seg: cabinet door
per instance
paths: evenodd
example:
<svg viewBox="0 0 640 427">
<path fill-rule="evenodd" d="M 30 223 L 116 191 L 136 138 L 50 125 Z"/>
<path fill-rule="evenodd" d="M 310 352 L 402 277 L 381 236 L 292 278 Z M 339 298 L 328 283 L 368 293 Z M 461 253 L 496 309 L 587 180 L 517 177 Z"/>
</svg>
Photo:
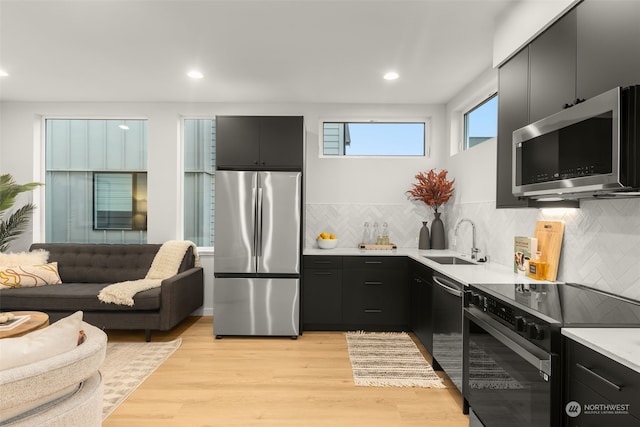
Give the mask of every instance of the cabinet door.
<svg viewBox="0 0 640 427">
<path fill-rule="evenodd" d="M 218 168 L 222 167 L 239 168 L 254 167 L 258 165 L 259 157 L 259 122 L 256 117 L 238 116 L 218 116 L 216 119 L 216 164 Z"/>
<path fill-rule="evenodd" d="M 604 404 L 610 403 L 627 405 L 626 414 L 598 414 L 598 409 L 589 413 L 582 412 L 576 417 L 568 417 L 565 412 L 565 426 L 600 426 L 611 425 L 640 426 L 640 374 L 594 350 L 564 336 L 563 341 L 565 372 L 562 408 L 569 402 L 573 401 L 583 404 L 589 403 Z"/>
<path fill-rule="evenodd" d="M 562 110 L 565 104 L 573 104 L 576 99 L 576 42 L 577 38 L 576 29 L 576 9 L 569 12 L 533 41 L 529 44 L 530 98 L 529 123 L 534 122 Z"/>
<path fill-rule="evenodd" d="M 303 117 L 293 116 L 274 116 L 260 118 L 260 164 L 266 168 L 289 169 L 301 170 L 303 163 L 303 146 L 304 140 Z"/>
<path fill-rule="evenodd" d="M 606 2 L 598 1 L 586 1 L 577 6 L 577 94 L 579 98 L 587 99 L 618 86 L 626 86 L 640 84 L 640 1 L 611 0 Z"/>
<path fill-rule="evenodd" d="M 431 269 L 419 263 L 412 261 L 411 292 L 411 329 L 416 335 L 420 341 L 430 354 L 432 354 L 433 346 L 432 294 L 431 277 L 432 273 Z"/>
<path fill-rule="evenodd" d="M 349 326 L 365 329 L 377 326 L 382 326 L 394 329 L 404 329 L 408 324 L 409 318 L 407 261 L 405 257 L 357 257 L 345 257 L 343 265 L 343 319 Z"/>
<path fill-rule="evenodd" d="M 303 329 L 308 330 L 329 330 L 336 329 L 342 322 L 342 258 L 334 256 L 304 256 L 302 291 L 302 309 Z"/>
<path fill-rule="evenodd" d="M 497 159 L 496 208 L 523 207 L 528 205 L 527 199 L 519 199 L 512 194 L 512 132 L 528 124 L 529 111 L 528 84 L 529 52 L 527 46 L 499 68 L 498 123 L 497 148 Z"/>
</svg>

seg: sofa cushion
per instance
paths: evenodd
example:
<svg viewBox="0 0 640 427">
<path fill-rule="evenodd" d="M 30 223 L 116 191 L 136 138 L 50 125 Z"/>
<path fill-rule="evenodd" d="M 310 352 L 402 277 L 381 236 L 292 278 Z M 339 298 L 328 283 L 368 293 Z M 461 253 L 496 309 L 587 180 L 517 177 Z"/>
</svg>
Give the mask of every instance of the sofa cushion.
<svg viewBox="0 0 640 427">
<path fill-rule="evenodd" d="M 69 316 L 60 320 L 45 328 L 40 329 L 20 337 L 6 338 L 0 340 L 0 353 L 2 356 L 0 359 L 0 371 L 38 362 L 71 350 L 77 346 L 78 338 L 78 334 L 81 329 L 82 316 L 83 312 L 79 311 Z"/>
<path fill-rule="evenodd" d="M 86 312 L 95 311 L 135 311 L 158 310 L 160 306 L 160 287 L 141 292 L 135 295 L 133 307 L 115 304 L 107 304 L 100 301 L 97 296 L 101 289 L 107 285 L 103 283 L 63 283 L 56 286 L 46 286 L 34 288 L 18 288 L 2 290 L 0 295 L 2 299 L 0 304 L 3 310 L 12 309 L 44 311 L 70 311 L 81 310 Z"/>
<path fill-rule="evenodd" d="M 49 244 L 33 244 L 30 249 L 46 249 L 49 253 L 49 260 L 58 262 L 60 277 L 64 283 L 111 283 L 144 278 L 148 271 L 155 256 L 161 245 L 157 244 L 86 244 L 53 243 Z"/>
<path fill-rule="evenodd" d="M 36 250 L 30 252 L 8 253 L 4 253 L 0 252 L 0 266 L 7 266 L 12 267 L 24 265 L 40 265 L 48 263 L 49 253 L 45 250 Z"/>
<path fill-rule="evenodd" d="M 148 272 L 155 256 L 161 245 L 157 244 L 85 244 L 63 243 L 40 243 L 31 245 L 31 250 L 42 249 L 49 251 L 49 260 L 58 262 L 59 273 L 63 283 L 113 283 L 144 278 Z M 193 247 L 187 250 L 178 272 L 182 272 L 194 267 L 194 258 Z"/>
<path fill-rule="evenodd" d="M 58 271 L 58 266 L 56 262 L 40 265 L 27 265 L 11 267 L 0 266 L 0 289 L 12 288 L 31 287 L 49 285 L 56 285 L 62 283 Z"/>
</svg>

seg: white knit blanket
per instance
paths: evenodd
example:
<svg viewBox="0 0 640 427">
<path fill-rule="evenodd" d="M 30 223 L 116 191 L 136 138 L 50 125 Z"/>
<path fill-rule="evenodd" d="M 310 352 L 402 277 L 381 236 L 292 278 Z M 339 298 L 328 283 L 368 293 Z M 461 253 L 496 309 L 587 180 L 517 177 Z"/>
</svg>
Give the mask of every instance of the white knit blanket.
<svg viewBox="0 0 640 427">
<path fill-rule="evenodd" d="M 98 299 L 105 303 L 111 303 L 130 306 L 134 305 L 133 297 L 136 293 L 161 286 L 162 281 L 173 276 L 177 273 L 185 254 L 189 247 L 193 247 L 193 251 L 195 258 L 195 265 L 200 267 L 200 262 L 196 247 L 194 243 L 189 241 L 178 241 L 174 240 L 165 242 L 160 248 L 154 259 L 148 272 L 144 279 L 120 282 L 109 285 L 102 289 L 98 295 Z"/>
</svg>

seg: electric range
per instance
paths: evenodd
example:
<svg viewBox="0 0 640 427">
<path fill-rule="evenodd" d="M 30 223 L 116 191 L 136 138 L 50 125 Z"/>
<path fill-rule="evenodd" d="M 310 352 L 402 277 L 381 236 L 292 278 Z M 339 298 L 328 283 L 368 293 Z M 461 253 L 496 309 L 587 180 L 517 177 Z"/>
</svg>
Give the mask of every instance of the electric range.
<svg viewBox="0 0 640 427">
<path fill-rule="evenodd" d="M 466 403 L 486 427 L 513 426 L 559 426 L 561 422 L 562 360 L 562 345 L 561 328 L 566 327 L 640 327 L 640 302 L 624 298 L 578 284 L 531 283 L 519 284 L 471 285 L 465 295 L 464 321 L 463 394 Z"/>
</svg>

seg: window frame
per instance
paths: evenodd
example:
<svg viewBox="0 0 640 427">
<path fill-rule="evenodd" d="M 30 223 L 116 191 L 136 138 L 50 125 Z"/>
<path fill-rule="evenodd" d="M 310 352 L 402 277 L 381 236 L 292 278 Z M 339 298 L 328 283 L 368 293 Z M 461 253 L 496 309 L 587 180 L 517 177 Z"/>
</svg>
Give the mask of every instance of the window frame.
<svg viewBox="0 0 640 427">
<path fill-rule="evenodd" d="M 186 215 L 185 210 L 186 195 L 185 192 L 185 176 L 186 172 L 185 163 L 185 150 L 186 146 L 185 133 L 186 128 L 185 123 L 186 120 L 212 120 L 216 122 L 217 114 L 214 113 L 210 115 L 186 114 L 179 116 L 179 154 L 178 158 L 179 164 L 179 197 L 181 208 L 178 212 L 178 224 L 179 234 L 183 240 L 185 237 L 185 224 L 184 224 Z M 213 246 L 197 246 L 200 254 L 213 253 L 215 245 L 215 229 Z M 213 174 L 215 179 L 216 168 L 214 164 L 214 170 Z M 214 209 L 215 207 L 215 199 L 214 201 Z"/>
<path fill-rule="evenodd" d="M 496 136 L 488 138 L 472 146 L 468 146 L 468 118 L 471 113 L 477 110 L 494 99 L 498 100 L 499 93 L 496 91 L 483 99 L 479 102 L 474 104 L 471 108 L 464 109 L 462 113 L 462 132 L 461 151 L 467 151 L 489 140 L 497 138 L 497 128 L 498 120 L 497 103 L 496 106 Z"/>
<path fill-rule="evenodd" d="M 368 118 L 364 119 L 360 118 L 357 119 L 328 117 L 319 119 L 318 132 L 318 157 L 322 159 L 410 159 L 431 158 L 431 143 L 432 121 L 431 117 L 422 117 L 418 118 L 414 117 L 406 118 L 378 118 L 374 119 Z M 424 154 L 420 155 L 408 155 L 404 154 L 394 155 L 390 154 L 386 155 L 352 155 L 342 154 L 336 155 L 324 154 L 324 123 L 395 123 L 399 124 L 406 123 L 416 123 L 424 125 Z"/>
</svg>

